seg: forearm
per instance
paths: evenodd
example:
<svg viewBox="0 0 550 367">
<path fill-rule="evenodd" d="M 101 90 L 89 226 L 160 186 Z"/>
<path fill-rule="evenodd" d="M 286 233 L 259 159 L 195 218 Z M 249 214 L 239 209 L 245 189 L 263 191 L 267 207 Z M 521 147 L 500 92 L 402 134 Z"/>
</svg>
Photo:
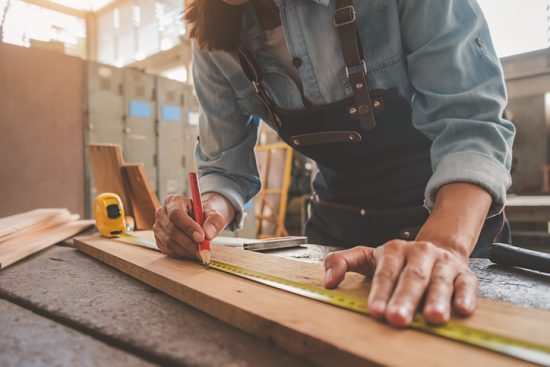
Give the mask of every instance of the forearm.
<svg viewBox="0 0 550 367">
<path fill-rule="evenodd" d="M 476 244 L 492 201 L 490 194 L 480 186 L 467 183 L 454 183 L 443 186 L 438 192 L 432 213 L 418 234 L 416 241 L 429 241 L 440 247 L 450 250 L 463 258 L 469 257 Z"/>
</svg>

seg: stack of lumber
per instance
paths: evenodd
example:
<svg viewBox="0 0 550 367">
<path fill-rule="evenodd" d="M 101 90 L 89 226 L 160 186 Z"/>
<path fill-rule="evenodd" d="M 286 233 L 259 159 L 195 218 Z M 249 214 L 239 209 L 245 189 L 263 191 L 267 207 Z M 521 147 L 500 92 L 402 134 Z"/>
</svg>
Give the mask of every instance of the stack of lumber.
<svg viewBox="0 0 550 367">
<path fill-rule="evenodd" d="M 121 199 L 127 215 L 134 217 L 136 228 L 141 230 L 152 229 L 155 219 L 155 211 L 160 205 L 159 200 L 150 183 L 143 164 L 127 164 L 124 162 L 120 146 L 111 144 L 96 144 L 94 145 L 88 145 L 88 153 L 92 171 L 96 191 L 98 195 L 102 193 L 110 192 L 119 195 Z"/>
<path fill-rule="evenodd" d="M 0 218 L 0 270 L 24 258 L 66 239 L 74 236 L 93 225 L 93 221 L 87 220 L 78 220 L 79 216 L 75 214 L 71 214 L 67 209 L 38 209 L 4 218 Z"/>
</svg>

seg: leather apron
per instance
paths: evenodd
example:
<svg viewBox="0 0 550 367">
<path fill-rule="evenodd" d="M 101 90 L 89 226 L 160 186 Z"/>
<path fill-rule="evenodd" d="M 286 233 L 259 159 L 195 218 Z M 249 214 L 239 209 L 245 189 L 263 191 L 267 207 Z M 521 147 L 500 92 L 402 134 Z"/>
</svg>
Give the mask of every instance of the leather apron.
<svg viewBox="0 0 550 367">
<path fill-rule="evenodd" d="M 261 71 L 249 51 L 242 47 L 239 56 L 243 69 L 270 116 L 270 123 L 277 131 L 281 139 L 298 151 L 316 162 L 319 170 L 313 184 L 314 194 L 312 199 L 311 216 L 305 229 L 310 243 L 349 247 L 360 245 L 375 247 L 393 239 L 413 240 L 429 215 L 423 204 L 425 188 L 432 174 L 430 151 L 432 142 L 412 125 L 411 106 L 394 90 L 370 90 L 367 83 L 367 64 L 363 58 L 352 0 L 337 0 L 334 16 L 334 25 L 337 29 L 346 66 L 346 72 L 353 91 L 353 96 L 332 104 L 311 107 L 300 110 L 286 110 L 274 104 L 263 89 Z M 509 228 L 505 223 L 504 213 L 486 220 L 472 257 L 487 257 L 487 247 L 497 238 L 506 243 L 510 242 Z"/>
</svg>

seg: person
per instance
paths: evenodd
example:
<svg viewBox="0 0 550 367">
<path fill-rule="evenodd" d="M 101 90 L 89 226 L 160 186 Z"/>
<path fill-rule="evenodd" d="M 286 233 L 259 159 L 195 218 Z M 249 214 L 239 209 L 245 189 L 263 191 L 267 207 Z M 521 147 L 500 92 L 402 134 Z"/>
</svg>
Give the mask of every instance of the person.
<svg viewBox="0 0 550 367">
<path fill-rule="evenodd" d="M 192 220 L 190 199 L 171 195 L 157 212 L 154 234 L 161 250 L 171 256 L 197 257 L 197 244 L 206 237 L 212 239 L 225 228 L 237 229 L 243 220 L 243 205 L 261 189 L 254 153 L 258 130 L 250 116 L 259 116 L 278 132 L 279 136 L 292 147 L 317 162 L 319 172 L 313 184 L 312 213 L 305 231 L 311 243 L 349 247 L 326 257 L 325 287 L 335 288 L 349 270 L 373 277 L 368 302 L 371 314 L 396 326 L 407 326 L 420 305 L 428 321 L 437 324 L 448 322 L 452 309 L 467 316 L 475 310 L 478 280 L 468 266 L 468 257 L 486 257 L 488 245 L 497 238 L 502 242 L 510 242 L 503 211 L 507 189 L 510 185 L 511 148 L 515 132 L 513 124 L 501 118 L 507 100 L 502 71 L 483 14 L 475 0 L 194 0 L 187 3 L 186 16 L 193 42 L 193 79 L 201 107 L 199 143 L 195 150 L 207 219 L 202 227 Z"/>
</svg>

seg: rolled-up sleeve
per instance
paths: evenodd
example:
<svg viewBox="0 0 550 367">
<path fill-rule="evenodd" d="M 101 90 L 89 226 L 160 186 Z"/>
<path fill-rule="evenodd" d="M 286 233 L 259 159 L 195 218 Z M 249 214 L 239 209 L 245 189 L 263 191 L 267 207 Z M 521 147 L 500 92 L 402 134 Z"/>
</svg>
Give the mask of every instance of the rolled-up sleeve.
<svg viewBox="0 0 550 367">
<path fill-rule="evenodd" d="M 444 185 L 457 182 L 473 183 L 486 189 L 492 195 L 493 203 L 489 215 L 495 215 L 501 211 L 505 202 L 507 189 L 511 184 L 510 170 L 515 129 L 512 123 L 503 119 L 502 115 L 507 101 L 502 69 L 493 47 L 487 24 L 480 9 L 475 0 L 399 0 L 399 6 L 402 38 L 405 49 L 408 71 L 414 93 L 412 104 L 414 126 L 433 141 L 431 155 L 433 174 L 427 185 L 425 193 L 425 203 L 429 210 L 433 207 L 438 190 Z"/>
<path fill-rule="evenodd" d="M 202 192 L 215 192 L 220 194 L 230 201 L 237 213 L 234 219 L 227 228 L 234 231 L 242 226 L 244 204 L 253 198 L 260 190 L 260 181 L 254 151 L 258 135 L 258 126 L 251 118 L 242 113 L 232 87 L 216 65 L 211 54 L 194 47 L 193 54 L 193 74 L 196 93 L 201 106 L 199 118 L 199 140 L 195 153 L 199 176 L 199 180 Z"/>
</svg>

